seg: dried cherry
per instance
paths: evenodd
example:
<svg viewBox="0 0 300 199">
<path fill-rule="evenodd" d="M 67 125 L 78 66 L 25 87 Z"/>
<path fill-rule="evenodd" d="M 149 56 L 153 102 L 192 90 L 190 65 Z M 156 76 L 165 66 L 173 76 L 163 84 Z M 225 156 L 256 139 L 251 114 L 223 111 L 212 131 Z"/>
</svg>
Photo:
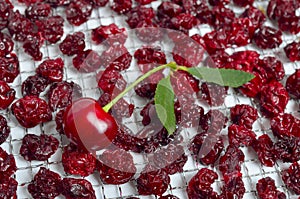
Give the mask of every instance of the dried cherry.
<svg viewBox="0 0 300 199">
<path fill-rule="evenodd" d="M 34 21 L 35 20 L 43 20 L 49 17 L 52 13 L 52 9 L 50 4 L 42 2 L 37 2 L 37 3 L 29 5 L 25 10 L 25 14 L 26 18 L 27 18 Z"/>
<path fill-rule="evenodd" d="M 61 192 L 66 198 L 67 199 L 96 199 L 96 197 L 95 192 L 91 183 L 85 179 L 66 178 L 64 178 L 61 183 Z"/>
<path fill-rule="evenodd" d="M 0 116 L 0 145 L 5 142 L 8 137 L 10 133 L 10 127 L 8 126 L 6 118 L 1 115 Z"/>
<path fill-rule="evenodd" d="M 14 101 L 15 97 L 16 91 L 9 86 L 5 81 L 1 81 L 0 79 L 0 110 L 3 110 L 9 107 L 12 102 Z"/>
<path fill-rule="evenodd" d="M 49 84 L 49 81 L 43 77 L 42 77 L 38 75 L 32 75 L 34 76 L 29 76 L 24 82 L 23 80 L 22 87 L 22 95 L 25 96 L 30 95 L 39 96 L 41 92 L 43 92 Z"/>
<path fill-rule="evenodd" d="M 128 36 L 127 35 L 125 28 L 119 28 L 116 24 L 112 23 L 113 24 L 106 25 L 102 25 L 92 30 L 91 37 L 92 40 L 97 44 L 104 42 L 104 44 L 111 46 L 116 44 L 120 45 L 124 45 Z"/>
<path fill-rule="evenodd" d="M 232 124 L 228 129 L 228 133 L 229 143 L 238 147 L 241 146 L 250 146 L 255 141 L 256 135 L 254 132 L 247 128 L 246 127 L 234 124 Z"/>
<path fill-rule="evenodd" d="M 136 172 L 136 168 L 133 161 L 133 158 L 130 153 L 127 152 L 121 149 L 108 149 L 103 152 L 99 157 L 98 172 L 99 170 L 100 177 L 102 181 L 103 182 L 107 184 L 122 184 L 127 182 L 131 179 L 132 179 Z"/>
<path fill-rule="evenodd" d="M 243 153 L 238 147 L 233 145 L 229 145 L 226 149 L 225 154 L 219 158 L 219 169 L 223 175 L 224 176 L 229 175 L 233 173 L 240 172 L 241 170 L 241 163 L 243 163 L 245 157 Z"/>
<path fill-rule="evenodd" d="M 296 118 L 292 115 L 287 113 L 282 113 L 272 118 L 270 122 L 273 134 L 279 138 L 290 137 L 297 136 L 295 137 L 300 137 L 300 120 Z"/>
<path fill-rule="evenodd" d="M 274 166 L 276 159 L 276 154 L 274 148 L 274 144 L 273 142 L 267 134 L 261 135 L 258 139 L 253 142 L 253 148 L 257 154 L 260 161 L 264 166 L 270 167 Z"/>
<path fill-rule="evenodd" d="M 51 121 L 52 117 L 51 111 L 46 101 L 42 99 L 35 96 L 26 96 L 22 98 L 13 103 L 11 107 L 13 113 L 18 121 L 23 127 L 27 128 L 31 128 L 43 122 Z"/>
<path fill-rule="evenodd" d="M 195 136 L 191 142 L 189 148 L 189 150 L 193 153 L 193 157 L 201 163 L 205 165 L 207 165 L 214 164 L 219 157 L 224 148 L 224 144 L 223 141 L 220 136 L 216 135 L 216 133 L 203 131 Z"/>
<path fill-rule="evenodd" d="M 66 108 L 69 105 L 75 100 L 81 97 L 82 97 L 82 91 L 81 87 L 77 84 L 73 82 L 67 82 L 65 81 L 61 82 L 52 84 L 47 94 L 48 96 L 50 110 L 54 111 L 58 109 Z"/>
<path fill-rule="evenodd" d="M 60 190 L 61 183 L 61 179 L 60 175 L 44 167 L 40 167 L 39 171 L 38 172 L 34 177 L 33 181 L 28 185 L 28 190 L 32 197 L 36 199 L 40 199 L 44 198 L 53 199 L 59 195 L 60 195 L 61 191 Z"/>
<path fill-rule="evenodd" d="M 249 105 L 245 104 L 238 104 L 230 109 L 230 116 L 233 123 L 238 125 L 243 126 L 249 129 L 252 129 L 252 126 L 254 122 L 258 119 L 258 114 L 257 110 L 253 107 Z"/>
<path fill-rule="evenodd" d="M 138 24 L 140 21 L 148 19 L 151 20 L 155 17 L 155 13 L 154 9 L 150 7 L 150 8 L 141 5 L 133 8 L 126 14 L 127 16 L 127 17 L 126 21 L 131 29 L 136 28 Z"/>
<path fill-rule="evenodd" d="M 293 191 L 297 194 L 299 195 L 300 193 L 300 184 L 299 180 L 300 174 L 300 167 L 299 163 L 295 162 L 290 166 L 290 167 L 282 172 L 282 179 L 289 189 Z"/>
<path fill-rule="evenodd" d="M 69 56 L 78 54 L 84 51 L 85 45 L 85 40 L 84 42 L 85 37 L 84 33 L 80 32 L 75 32 L 72 34 L 68 34 L 64 40 L 59 44 L 60 51 L 64 54 Z"/>
<path fill-rule="evenodd" d="M 266 20 L 266 17 L 262 11 L 255 7 L 254 6 L 250 6 L 239 16 L 243 18 L 248 18 L 252 23 L 254 27 L 255 30 L 261 27 L 263 27 L 262 26 Z"/>
<path fill-rule="evenodd" d="M 279 46 L 282 42 L 282 32 L 279 30 L 275 30 L 277 29 L 267 26 L 265 26 L 260 29 L 254 34 L 253 39 L 254 43 L 260 48 L 265 49 L 271 49 L 279 47 Z"/>
<path fill-rule="evenodd" d="M 78 53 L 73 59 L 73 66 L 80 72 L 88 73 L 93 72 L 100 68 L 101 60 L 100 56 L 96 51 L 89 49 Z"/>
<path fill-rule="evenodd" d="M 15 159 L 13 155 L 8 153 L 0 147 L 0 179 L 5 177 L 9 177 L 15 173 L 17 169 Z"/>
<path fill-rule="evenodd" d="M 64 147 L 64 149 L 62 155 L 62 164 L 65 172 L 74 175 L 78 175 L 83 177 L 87 176 L 91 174 L 95 171 L 96 167 L 96 159 L 92 154 L 81 149 L 71 143 L 68 146 Z"/>
<path fill-rule="evenodd" d="M 274 198 L 282 199 L 286 199 L 286 195 L 282 192 L 278 191 L 275 185 L 275 181 L 271 178 L 270 177 L 266 177 L 259 180 L 258 181 L 256 185 L 256 189 L 258 193 L 259 198 L 263 199 Z"/>
<path fill-rule="evenodd" d="M 25 160 L 30 161 L 34 160 L 43 161 L 48 160 L 57 150 L 59 145 L 59 141 L 54 137 L 50 135 L 43 134 L 39 136 L 34 134 L 28 134 L 23 137 L 22 142 L 20 149 L 20 154 Z"/>
<path fill-rule="evenodd" d="M 277 81 L 274 80 L 264 85 L 261 90 L 260 95 L 260 100 L 261 110 L 266 116 L 271 117 L 283 112 L 288 102 L 289 98 L 288 93 L 281 83 Z"/>
<path fill-rule="evenodd" d="M 282 80 L 285 74 L 284 67 L 283 68 L 283 63 L 278 59 L 274 57 L 268 56 L 261 59 L 260 59 L 258 63 L 260 67 L 264 67 L 263 68 L 266 72 L 268 81 L 275 80 L 279 81 Z"/>
<path fill-rule="evenodd" d="M 36 72 L 39 75 L 47 79 L 48 81 L 53 82 L 61 82 L 63 78 L 63 73 L 64 63 L 62 59 L 63 58 L 57 58 L 55 59 L 49 59 L 44 61 L 37 67 Z"/>
<path fill-rule="evenodd" d="M 289 137 L 285 136 L 277 141 L 274 146 L 276 155 L 278 159 L 280 159 L 284 162 L 295 162 L 299 160 L 300 160 L 300 137 L 296 137 L 290 136 Z"/>
<path fill-rule="evenodd" d="M 0 180 L 0 198 L 17 198 L 17 191 L 18 183 L 14 178 L 8 177 L 1 177 Z"/>
<path fill-rule="evenodd" d="M 131 10 L 132 8 L 132 0 L 113 0 L 113 5 L 112 3 L 111 9 L 119 14 L 124 14 Z"/>
<path fill-rule="evenodd" d="M 93 7 L 90 2 L 89 2 L 85 0 L 79 0 L 75 1 L 71 1 L 71 3 L 67 6 L 65 11 L 66 13 L 66 17 L 69 23 L 75 26 L 78 26 L 82 24 L 87 21 L 90 16 L 92 12 Z"/>
<path fill-rule="evenodd" d="M 4 57 L 0 57 L 0 79 L 8 83 L 12 83 L 19 74 L 20 72 L 19 65 L 19 61 L 17 55 L 13 53 L 12 53 L 9 55 Z"/>
<path fill-rule="evenodd" d="M 0 56 L 3 57 L 10 54 L 14 48 L 14 42 L 13 42 L 11 37 L 7 34 L 0 32 Z"/>
<path fill-rule="evenodd" d="M 300 42 L 291 42 L 293 43 L 289 43 L 286 47 L 285 45 L 284 50 L 286 55 L 290 60 L 290 61 L 294 62 L 295 61 L 299 61 L 300 59 Z"/>
</svg>

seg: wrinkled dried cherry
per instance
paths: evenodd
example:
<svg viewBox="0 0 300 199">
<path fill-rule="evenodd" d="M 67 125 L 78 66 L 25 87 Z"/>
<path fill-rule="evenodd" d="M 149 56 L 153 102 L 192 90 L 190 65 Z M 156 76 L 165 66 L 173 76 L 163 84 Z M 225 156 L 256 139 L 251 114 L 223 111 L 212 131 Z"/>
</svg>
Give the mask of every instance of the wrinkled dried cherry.
<svg viewBox="0 0 300 199">
<path fill-rule="evenodd" d="M 0 79 L 0 110 L 3 110 L 9 107 L 10 104 L 14 101 L 15 97 L 16 91 L 9 86 L 5 81 L 1 81 Z"/>
<path fill-rule="evenodd" d="M 52 9 L 50 5 L 51 4 L 46 3 L 38 2 L 37 3 L 29 5 L 25 10 L 25 16 L 29 19 L 34 21 L 35 20 L 43 20 L 50 16 L 52 13 Z"/>
<path fill-rule="evenodd" d="M 91 199 L 96 199 L 96 197 L 95 192 L 91 183 L 85 179 L 68 178 L 64 178 L 61 183 L 61 192 L 66 198 L 67 199 Z"/>
<path fill-rule="evenodd" d="M 100 68 L 101 59 L 99 55 L 96 51 L 89 49 L 78 53 L 73 59 L 73 66 L 80 72 L 88 73 L 93 72 Z"/>
<path fill-rule="evenodd" d="M 16 172 L 17 169 L 15 159 L 13 155 L 8 153 L 0 147 L 0 179 L 4 177 L 9 177 Z"/>
<path fill-rule="evenodd" d="M 71 3 L 67 6 L 65 11 L 66 13 L 66 17 L 69 23 L 75 26 L 78 26 L 82 24 L 87 21 L 90 16 L 93 8 L 89 1 L 83 0 L 78 0 L 76 1 L 71 1 Z"/>
<path fill-rule="evenodd" d="M 300 42 L 291 42 L 293 43 L 289 43 L 286 47 L 285 45 L 284 50 L 286 55 L 290 60 L 290 61 L 294 62 L 295 61 L 299 61 L 300 59 Z"/>
<path fill-rule="evenodd" d="M 293 191 L 297 194 L 299 195 L 300 193 L 300 184 L 299 180 L 300 176 L 300 165 L 296 162 L 294 162 L 290 167 L 282 172 L 282 179 L 289 189 Z"/>
<path fill-rule="evenodd" d="M 112 23 L 113 24 L 106 25 L 102 25 L 92 30 L 91 37 L 92 40 L 97 44 L 104 42 L 104 44 L 112 46 L 113 45 L 117 44 L 122 45 L 126 42 L 127 36 L 127 34 L 125 28 L 119 28 L 116 24 Z"/>
<path fill-rule="evenodd" d="M 233 123 L 239 125 L 244 126 L 249 129 L 252 129 L 252 126 L 254 122 L 258 119 L 258 114 L 257 110 L 253 107 L 249 105 L 245 104 L 238 104 L 230 109 L 230 116 Z"/>
<path fill-rule="evenodd" d="M 11 53 L 14 48 L 14 42 L 13 42 L 11 37 L 7 34 L 0 32 L 0 56 L 3 57 Z"/>
<path fill-rule="evenodd" d="M 52 117 L 51 111 L 46 101 L 42 99 L 35 96 L 26 96 L 22 98 L 13 103 L 11 107 L 13 113 L 18 121 L 23 127 L 27 128 L 31 128 L 43 122 L 51 121 Z"/>
<path fill-rule="evenodd" d="M 279 47 L 279 46 L 282 42 L 282 32 L 279 30 L 275 30 L 277 29 L 267 26 L 263 26 L 259 31 L 254 34 L 253 39 L 254 43 L 260 48 L 265 49 L 270 49 Z"/>
<path fill-rule="evenodd" d="M 275 181 L 271 178 L 270 177 L 266 177 L 259 180 L 258 181 L 256 185 L 256 189 L 258 193 L 259 198 L 264 199 L 272 198 L 285 199 L 286 197 L 286 195 L 282 192 L 278 191 L 275 185 Z"/>
<path fill-rule="evenodd" d="M 10 133 L 10 127 L 8 126 L 6 118 L 1 115 L 0 116 L 0 145 L 4 142 L 5 142 L 8 137 Z"/>
<path fill-rule="evenodd" d="M 253 142 L 253 148 L 257 154 L 260 161 L 264 166 L 270 167 L 274 166 L 276 159 L 276 154 L 274 148 L 274 144 L 273 142 L 267 134 L 261 135 L 258 139 Z"/>
<path fill-rule="evenodd" d="M 20 72 L 19 65 L 19 61 L 17 55 L 13 53 L 12 53 L 9 55 L 4 57 L 0 57 L 0 79 L 8 83 L 12 83 L 19 74 Z"/>
<path fill-rule="evenodd" d="M 25 96 L 30 95 L 39 96 L 41 92 L 42 92 L 45 90 L 49 83 L 49 81 L 43 77 L 36 75 L 32 75 L 34 76 L 29 76 L 24 82 L 23 80 L 22 87 L 22 95 Z"/>
<path fill-rule="evenodd" d="M 232 124 L 228 129 L 228 133 L 229 143 L 238 147 L 243 145 L 244 146 L 251 146 L 254 141 L 256 137 L 255 133 L 249 129 L 243 126 L 235 125 L 237 124 Z"/>
<path fill-rule="evenodd" d="M 36 160 L 40 161 L 44 161 L 48 159 L 55 153 L 58 148 L 59 142 L 56 138 L 50 135 L 43 134 L 39 136 L 34 134 L 28 134 L 23 137 L 21 146 L 20 150 L 20 154 L 25 160 L 29 161 Z"/>
<path fill-rule="evenodd" d="M 49 59 L 44 61 L 37 67 L 36 72 L 39 75 L 45 78 L 51 82 L 61 82 L 63 78 L 63 73 L 64 63 L 61 57 L 56 59 Z"/>
<path fill-rule="evenodd" d="M 60 51 L 64 54 L 69 56 L 81 53 L 84 50 L 85 46 L 85 40 L 84 42 L 85 37 L 84 33 L 80 32 L 75 32 L 72 34 L 68 34 L 64 40 L 59 44 Z"/>
</svg>

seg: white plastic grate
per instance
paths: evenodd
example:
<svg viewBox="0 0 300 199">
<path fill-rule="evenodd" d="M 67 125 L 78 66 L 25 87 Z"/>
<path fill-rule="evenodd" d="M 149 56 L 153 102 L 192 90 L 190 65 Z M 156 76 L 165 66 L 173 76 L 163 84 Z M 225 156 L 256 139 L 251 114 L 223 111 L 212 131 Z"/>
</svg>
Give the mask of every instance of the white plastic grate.
<svg viewBox="0 0 300 199">
<path fill-rule="evenodd" d="M 61 154 L 63 146 L 67 143 L 66 139 L 59 134 L 55 129 L 55 122 L 51 121 L 30 129 L 25 129 L 20 126 L 12 114 L 10 110 L 0 111 L 7 119 L 11 128 L 11 135 L 1 147 L 14 155 L 18 169 L 13 177 L 19 182 L 17 193 L 18 199 L 32 198 L 27 190 L 27 186 L 42 165 L 58 173 L 63 177 L 70 176 L 64 172 L 61 162 Z M 257 198 L 255 186 L 257 181 L 262 178 L 268 176 L 272 177 L 276 182 L 276 186 L 287 195 L 287 198 L 293 199 L 298 197 L 288 190 L 281 179 L 280 172 L 288 167 L 290 164 L 277 163 L 271 168 L 262 166 L 253 151 L 247 148 L 242 148 L 245 155 L 245 161 L 242 165 L 243 180 L 245 184 L 246 190 L 244 198 L 248 199 Z M 20 145 L 23 137 L 28 133 L 32 133 L 39 134 L 43 133 L 52 135 L 60 140 L 60 147 L 56 153 L 47 161 L 35 161 L 29 162 L 24 160 L 19 154 Z M 79 84 L 83 89 L 83 95 L 97 99 L 100 95 L 94 73 L 85 74 L 79 73 L 72 67 L 72 58 L 62 55 L 57 44 L 53 45 L 48 44 L 44 44 L 42 48 L 43 55 L 43 59 L 62 57 L 65 63 L 64 76 L 64 80 L 73 81 Z M 64 37 L 69 33 L 80 31 L 84 32 L 86 37 L 86 49 L 90 48 L 99 52 L 103 50 L 101 46 L 94 45 L 90 39 L 90 33 L 92 29 L 102 25 L 107 25 L 111 23 L 115 23 L 121 27 L 128 27 L 123 16 L 116 15 L 108 6 L 97 9 L 94 9 L 89 21 L 78 27 L 72 26 L 65 20 Z M 151 198 L 158 198 L 154 196 L 139 196 L 136 188 L 136 184 L 134 180 L 122 185 L 106 185 L 102 183 L 99 177 L 96 173 L 85 178 L 92 183 L 98 199 L 113 199 L 126 198 L 132 196 L 138 197 L 142 199 Z M 167 191 L 165 194 L 172 194 L 182 199 L 188 198 L 185 190 L 189 181 L 197 172 L 203 166 L 195 162 L 190 155 L 183 172 L 171 175 L 171 182 Z M 284 34 L 283 39 L 284 41 L 278 49 L 272 50 L 259 50 L 254 45 L 233 49 L 228 49 L 229 53 L 242 50 L 255 50 L 261 54 L 261 56 L 273 55 L 280 58 L 283 62 L 287 77 L 300 67 L 300 62 L 289 63 L 282 49 L 286 44 L 298 39 L 300 35 L 288 35 Z M 21 43 L 15 43 L 15 51 L 19 58 L 21 74 L 17 77 L 12 86 L 17 92 L 17 99 L 22 97 L 21 92 L 21 83 L 29 76 L 34 74 L 36 68 L 40 62 L 33 62 L 29 56 L 25 54 Z M 222 106 L 217 108 L 228 116 L 229 114 L 229 109 L 237 104 L 249 104 L 257 108 L 257 104 L 252 100 L 237 93 L 230 88 Z M 125 98 L 128 102 L 134 102 L 136 110 L 132 117 L 124 122 L 132 127 L 139 128 L 141 125 L 137 122 L 141 120 L 139 113 L 145 102 L 134 98 L 134 92 L 130 92 Z M 267 119 L 261 117 L 256 122 L 253 129 L 258 136 L 270 132 L 270 127 Z M 290 100 L 287 107 L 286 112 L 299 116 L 299 101 Z M 129 84 L 132 80 L 132 77 L 137 77 L 138 73 L 133 62 L 131 68 L 122 74 Z M 202 25 L 191 30 L 190 34 L 198 33 L 202 35 L 212 30 L 208 25 Z M 222 185 L 222 176 L 216 168 L 208 167 L 219 173 L 219 178 L 213 185 L 215 190 L 220 193 Z M 126 46 L 132 54 L 141 44 L 137 41 L 126 42 Z M 138 167 L 145 165 L 147 161 L 142 157 L 135 157 Z M 58 8 L 54 10 L 53 15 L 59 15 L 65 18 L 64 8 Z M 254 2 L 255 6 L 266 8 L 268 1 L 264 0 Z M 25 8 L 16 1 L 18 0 L 13 0 L 14 7 L 22 12 Z M 244 10 L 230 5 L 236 13 L 240 13 Z M 161 1 L 156 1 L 150 4 L 155 8 L 159 5 Z M 190 136 L 187 130 L 182 131 L 183 136 Z M 168 47 L 163 44 L 161 46 L 167 51 Z M 269 21 L 267 25 L 272 25 Z M 57 198 L 63 198 L 62 195 Z"/>
</svg>

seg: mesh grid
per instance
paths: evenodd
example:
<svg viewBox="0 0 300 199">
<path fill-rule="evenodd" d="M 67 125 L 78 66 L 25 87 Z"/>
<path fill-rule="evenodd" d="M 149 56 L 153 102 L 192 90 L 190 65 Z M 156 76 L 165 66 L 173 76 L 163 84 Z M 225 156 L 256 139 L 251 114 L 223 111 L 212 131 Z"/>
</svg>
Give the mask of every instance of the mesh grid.
<svg viewBox="0 0 300 199">
<path fill-rule="evenodd" d="M 19 183 L 17 193 L 18 198 L 23 199 L 32 197 L 27 190 L 27 186 L 42 165 L 58 173 L 63 177 L 70 176 L 64 172 L 61 162 L 61 158 L 62 148 L 66 145 L 67 141 L 55 129 L 55 122 L 52 121 L 30 129 L 25 129 L 20 126 L 10 111 L 7 110 L 0 113 L 6 117 L 11 128 L 11 136 L 0 146 L 10 153 L 14 155 L 18 169 L 14 176 Z M 242 148 L 245 155 L 245 160 L 242 166 L 243 179 L 246 188 L 246 192 L 244 198 L 257 198 L 255 186 L 257 181 L 263 177 L 270 176 L 275 180 L 277 188 L 287 194 L 287 198 L 298 198 L 286 188 L 280 176 L 280 172 L 288 167 L 289 164 L 276 163 L 272 168 L 262 166 L 256 156 L 251 149 L 246 148 Z M 27 133 L 41 134 L 43 133 L 52 135 L 60 140 L 60 146 L 56 153 L 47 161 L 34 161 L 30 162 L 26 161 L 19 155 L 19 151 L 22 139 Z M 102 48 L 93 44 L 90 39 L 90 30 L 101 25 L 107 25 L 111 23 L 115 23 L 121 27 L 128 27 L 123 17 L 117 15 L 110 10 L 109 5 L 108 6 L 93 10 L 90 20 L 79 27 L 75 27 L 65 22 L 65 33 L 63 38 L 69 33 L 80 31 L 84 32 L 86 37 L 86 49 L 91 49 L 101 52 Z M 139 196 L 136 187 L 136 183 L 134 180 L 122 185 L 107 185 L 103 184 L 97 175 L 91 175 L 85 178 L 90 181 L 94 188 L 97 198 L 102 199 L 116 199 L 136 196 L 143 199 L 157 197 L 151 196 Z M 77 72 L 73 69 L 71 57 L 63 56 L 65 64 L 64 75 L 64 80 L 77 82 L 83 89 L 83 95 L 97 99 L 100 95 L 95 78 L 96 73 L 82 74 Z M 172 194 L 182 199 L 187 198 L 185 190 L 189 181 L 196 173 L 203 166 L 197 163 L 188 155 L 188 160 L 184 168 L 184 172 L 171 175 L 171 182 L 166 194 Z M 21 44 L 16 41 L 15 48 L 15 52 L 19 57 L 21 74 L 17 77 L 12 86 L 17 92 L 17 98 L 21 98 L 21 83 L 29 76 L 34 74 L 36 68 L 40 62 L 33 62 L 29 56 L 25 55 Z M 248 46 L 234 49 L 228 49 L 229 53 L 244 50 L 256 50 L 263 56 L 274 55 L 283 61 L 286 75 L 292 74 L 296 69 L 300 68 L 300 62 L 289 63 L 283 52 L 282 48 L 271 50 L 260 50 L 249 44 Z M 237 104 L 249 104 L 254 107 L 258 108 L 256 102 L 237 93 L 233 90 L 229 89 L 224 105 L 217 108 L 228 116 L 229 114 L 229 109 Z M 128 102 L 135 103 L 136 109 L 132 117 L 124 122 L 132 127 L 139 128 L 141 117 L 140 119 L 139 112 L 145 103 L 134 98 L 132 91 L 125 98 Z M 58 45 L 52 45 L 45 43 L 41 50 L 43 53 L 43 60 L 50 58 L 56 58 L 63 55 L 59 52 Z M 257 136 L 270 132 L 270 126 L 267 119 L 261 117 L 256 122 L 254 126 L 254 130 Z M 299 102 L 291 99 L 285 111 L 297 115 Z M 190 31 L 191 34 L 198 33 L 202 35 L 213 30 L 207 25 L 202 25 Z M 219 174 L 219 178 L 213 185 L 215 190 L 219 193 L 223 184 L 221 175 L 217 168 L 211 168 Z M 132 62 L 131 68 L 122 75 L 130 83 L 130 77 L 138 75 Z M 299 35 L 284 35 L 281 47 L 299 38 Z M 134 41 L 126 43 L 131 55 L 139 44 Z M 64 8 L 58 8 L 54 10 L 53 15 L 59 15 L 65 18 Z M 268 2 L 267 0 L 255 1 L 254 5 L 265 8 Z M 145 165 L 147 158 L 139 158 L 137 167 Z M 25 8 L 13 0 L 14 6 L 22 12 Z M 235 13 L 242 13 L 242 9 L 230 5 L 233 9 Z M 153 8 L 157 8 L 161 1 L 157 1 L 150 4 Z M 183 129 L 183 135 L 188 136 L 189 132 Z M 41 94 L 43 98 L 46 92 Z"/>
</svg>

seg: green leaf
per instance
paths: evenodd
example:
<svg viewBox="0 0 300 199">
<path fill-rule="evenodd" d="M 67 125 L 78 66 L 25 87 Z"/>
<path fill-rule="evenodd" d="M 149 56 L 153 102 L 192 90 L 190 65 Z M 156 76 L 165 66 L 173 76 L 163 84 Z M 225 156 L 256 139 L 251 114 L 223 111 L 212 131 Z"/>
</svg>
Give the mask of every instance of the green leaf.
<svg viewBox="0 0 300 199">
<path fill-rule="evenodd" d="M 169 134 L 169 135 L 173 134 L 176 128 L 176 121 L 174 109 L 174 93 L 170 80 L 170 76 L 167 77 L 160 80 L 157 86 L 154 99 L 156 112 L 157 112 L 158 117 L 163 125 L 167 130 Z"/>
<path fill-rule="evenodd" d="M 242 71 L 241 70 L 227 69 L 208 68 L 206 67 L 196 67 L 192 68 L 187 68 L 187 72 L 201 79 L 204 79 L 205 81 L 214 83 L 218 84 L 222 86 L 227 86 L 235 88 L 239 87 L 251 80 L 255 77 L 253 74 Z"/>
</svg>

